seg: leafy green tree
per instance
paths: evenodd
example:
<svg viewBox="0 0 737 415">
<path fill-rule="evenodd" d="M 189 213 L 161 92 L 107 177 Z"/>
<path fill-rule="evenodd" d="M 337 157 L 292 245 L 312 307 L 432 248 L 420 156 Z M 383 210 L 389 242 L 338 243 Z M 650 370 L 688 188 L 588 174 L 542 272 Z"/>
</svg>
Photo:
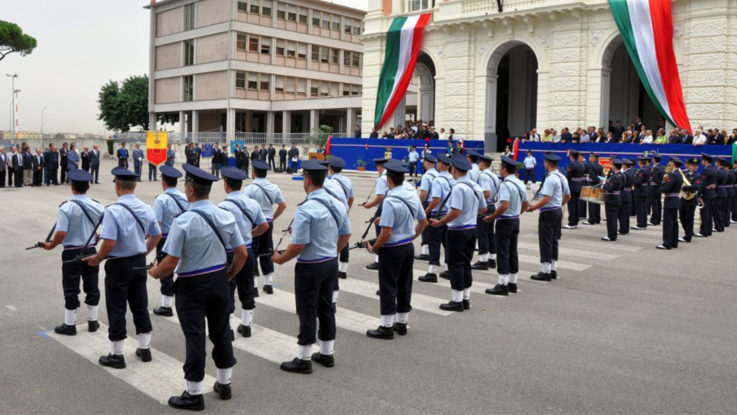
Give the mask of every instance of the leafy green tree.
<svg viewBox="0 0 737 415">
<path fill-rule="evenodd" d="M 100 112 L 98 119 L 103 121 L 108 129 L 127 133 L 131 128 L 140 126 L 145 130 L 149 130 L 148 87 L 149 82 L 147 75 L 142 76 L 133 76 L 126 79 L 120 84 L 116 81 L 110 81 L 101 87 L 98 97 Z M 158 118 L 160 122 L 173 123 L 178 121 L 178 114 L 159 114 Z"/>
<path fill-rule="evenodd" d="M 322 145 L 322 146 L 326 145 L 327 140 L 330 135 L 331 131 L 331 127 L 327 125 L 321 125 L 317 128 L 314 128 L 306 140 L 308 143 L 319 146 Z"/>
<path fill-rule="evenodd" d="M 36 39 L 30 35 L 24 34 L 21 28 L 17 24 L 0 20 L 0 61 L 6 57 L 10 53 L 18 52 L 22 56 L 32 53 L 37 45 Z"/>
</svg>

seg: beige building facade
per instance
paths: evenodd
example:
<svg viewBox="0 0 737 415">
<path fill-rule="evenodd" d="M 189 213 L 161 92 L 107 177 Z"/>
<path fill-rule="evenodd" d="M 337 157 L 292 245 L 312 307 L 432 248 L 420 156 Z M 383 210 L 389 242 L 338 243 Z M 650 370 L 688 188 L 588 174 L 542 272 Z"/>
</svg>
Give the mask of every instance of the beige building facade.
<svg viewBox="0 0 737 415">
<path fill-rule="evenodd" d="M 177 113 L 180 120 L 180 133 L 188 139 L 202 137 L 229 139 L 241 138 L 304 137 L 320 125 L 328 125 L 337 133 L 349 133 L 359 122 L 361 115 L 363 48 L 360 38 L 365 12 L 317 0 L 162 0 L 147 6 L 151 12 L 149 105 L 151 121 L 160 113 Z"/>
<path fill-rule="evenodd" d="M 369 0 L 369 9 L 365 18 L 362 129 L 369 132 L 373 126 L 376 92 L 385 50 L 386 33 L 394 17 L 424 12 L 433 12 L 431 24 L 426 28 L 415 74 L 418 82 L 419 97 L 414 111 L 397 111 L 392 122 L 395 127 L 414 117 L 434 121 L 436 126 L 455 129 L 456 135 L 470 139 L 486 139 L 487 149 L 499 150 L 508 137 L 520 136 L 531 129 L 596 126 L 607 127 L 609 121 L 621 120 L 625 124 L 641 116 L 646 124 L 656 126 L 659 115 L 640 84 L 623 44 L 606 0 L 504 0 L 501 13 L 495 0 Z M 702 125 L 708 128 L 730 129 L 737 126 L 737 22 L 737 0 L 673 0 L 674 46 L 687 111 L 693 126 Z"/>
</svg>

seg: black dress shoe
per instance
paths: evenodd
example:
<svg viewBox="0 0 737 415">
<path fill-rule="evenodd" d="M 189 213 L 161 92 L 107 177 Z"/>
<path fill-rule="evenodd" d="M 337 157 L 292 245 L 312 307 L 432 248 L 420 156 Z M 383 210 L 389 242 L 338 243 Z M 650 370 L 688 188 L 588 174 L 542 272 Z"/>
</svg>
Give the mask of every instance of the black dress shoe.
<svg viewBox="0 0 737 415">
<path fill-rule="evenodd" d="M 218 394 L 220 399 L 223 400 L 230 400 L 232 397 L 232 393 L 230 384 L 220 384 L 220 383 L 216 381 L 213 388 L 216 393 Z"/>
<path fill-rule="evenodd" d="M 238 326 L 237 331 L 244 337 L 251 337 L 251 328 L 250 326 L 246 326 L 241 324 L 241 325 Z"/>
<path fill-rule="evenodd" d="M 418 254 L 420 255 L 415 255 L 414 259 L 415 258 L 417 260 L 424 261 L 428 261 L 429 259 L 429 255 L 425 254 Z"/>
<path fill-rule="evenodd" d="M 149 362 L 152 360 L 151 351 L 152 350 L 148 349 L 137 348 L 136 351 L 136 356 L 140 358 L 143 362 Z"/>
<path fill-rule="evenodd" d="M 463 303 L 461 302 L 450 301 L 450 302 L 442 304 L 438 307 L 442 310 L 446 311 L 450 311 L 463 312 L 464 310 Z"/>
<path fill-rule="evenodd" d="M 185 390 L 180 396 L 173 396 L 169 398 L 168 403 L 171 407 L 178 409 L 182 409 L 196 411 L 200 411 L 205 409 L 204 400 L 203 395 L 191 395 Z"/>
<path fill-rule="evenodd" d="M 341 279 L 345 279 L 347 278 L 347 274 L 348 273 L 344 272 L 339 271 L 338 273 L 338 277 Z"/>
<path fill-rule="evenodd" d="M 486 293 L 491 295 L 495 295 L 506 296 L 509 294 L 508 286 L 498 284 L 493 287 L 494 288 L 489 288 L 485 290 Z"/>
<path fill-rule="evenodd" d="M 518 291 L 518 287 L 516 283 L 508 283 L 507 287 L 510 294 L 511 293 L 517 293 Z"/>
<path fill-rule="evenodd" d="M 377 262 L 373 262 L 365 267 L 367 268 L 365 269 L 370 270 L 378 270 L 379 268 L 379 263 Z"/>
<path fill-rule="evenodd" d="M 380 290 L 377 289 L 376 292 L 376 296 L 380 296 Z"/>
<path fill-rule="evenodd" d="M 433 283 L 437 283 L 438 279 L 437 280 L 437 275 L 433 273 L 428 273 L 423 276 L 420 276 L 418 279 L 419 281 L 424 282 Z"/>
<path fill-rule="evenodd" d="M 488 270 L 488 262 L 484 262 L 478 261 L 472 265 L 471 268 L 474 270 Z"/>
<path fill-rule="evenodd" d="M 173 311 L 171 307 L 166 307 L 160 306 L 162 307 L 155 308 L 152 312 L 156 315 L 169 317 L 173 317 Z"/>
<path fill-rule="evenodd" d="M 495 269 L 496 267 L 496 260 L 494 259 L 489 259 L 488 262 L 488 267 L 491 269 Z"/>
<path fill-rule="evenodd" d="M 398 334 L 403 336 L 407 334 L 407 327 L 408 329 L 407 323 L 395 323 L 394 326 L 394 332 Z"/>
<path fill-rule="evenodd" d="M 309 360 L 303 360 L 295 357 L 292 361 L 287 361 L 280 364 L 280 369 L 287 372 L 305 374 L 312 374 L 312 362 Z"/>
<path fill-rule="evenodd" d="M 126 366 L 124 356 L 120 355 L 108 354 L 100 357 L 99 362 L 102 366 L 114 368 L 119 369 L 124 369 Z"/>
<path fill-rule="evenodd" d="M 441 272 L 438 277 L 448 280 L 450 279 L 450 272 L 446 270 L 446 271 Z"/>
<path fill-rule="evenodd" d="M 547 282 L 551 281 L 552 278 L 550 273 L 546 273 L 540 272 L 537 274 L 531 275 L 530 279 L 537 281 L 543 281 Z"/>
<path fill-rule="evenodd" d="M 660 244 L 656 246 L 657 249 L 662 250 L 670 250 L 671 248 L 664 245 L 664 244 Z"/>
<path fill-rule="evenodd" d="M 332 355 L 325 355 L 321 353 L 317 352 L 313 353 L 311 357 L 313 362 L 319 363 L 325 367 L 334 367 L 335 365 L 334 356 Z"/>
<path fill-rule="evenodd" d="M 54 332 L 58 334 L 65 335 L 76 335 L 77 333 L 76 329 L 76 325 L 70 325 L 62 324 L 60 325 L 55 327 Z"/>
<path fill-rule="evenodd" d="M 557 271 L 555 270 L 551 270 L 550 274 L 551 278 L 551 280 L 556 280 L 557 278 Z"/>
<path fill-rule="evenodd" d="M 374 330 L 368 330 L 366 334 L 368 337 L 380 339 L 387 339 L 385 340 L 393 339 L 394 335 L 394 331 L 393 327 L 388 327 L 380 326 Z"/>
<path fill-rule="evenodd" d="M 463 299 L 465 300 L 462 300 L 463 309 L 466 310 L 470 310 L 471 306 L 470 305 L 470 300 Z"/>
<path fill-rule="evenodd" d="M 88 331 L 92 333 L 92 332 L 96 332 L 99 328 L 100 325 L 98 321 L 96 320 L 92 320 L 88 321 Z"/>
<path fill-rule="evenodd" d="M 273 294 L 273 286 L 271 285 L 264 285 L 263 287 L 263 291 L 267 294 Z"/>
</svg>

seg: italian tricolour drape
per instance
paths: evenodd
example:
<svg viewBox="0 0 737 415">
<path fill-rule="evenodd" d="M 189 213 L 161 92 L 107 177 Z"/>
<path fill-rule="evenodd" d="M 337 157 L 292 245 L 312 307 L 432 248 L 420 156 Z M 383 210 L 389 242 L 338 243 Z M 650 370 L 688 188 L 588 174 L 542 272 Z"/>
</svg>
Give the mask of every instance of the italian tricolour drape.
<svg viewBox="0 0 737 415">
<path fill-rule="evenodd" d="M 691 130 L 683 99 L 682 89 L 673 47 L 673 25 L 671 0 L 609 0 L 609 4 L 627 50 L 641 81 L 649 96 L 660 112 L 671 124 Z"/>
<path fill-rule="evenodd" d="M 394 19 L 387 34 L 385 57 L 380 76 L 377 92 L 374 126 L 378 129 L 385 123 L 394 112 L 404 96 L 414 71 L 424 30 L 430 19 L 431 13 L 418 15 L 398 17 Z"/>
</svg>

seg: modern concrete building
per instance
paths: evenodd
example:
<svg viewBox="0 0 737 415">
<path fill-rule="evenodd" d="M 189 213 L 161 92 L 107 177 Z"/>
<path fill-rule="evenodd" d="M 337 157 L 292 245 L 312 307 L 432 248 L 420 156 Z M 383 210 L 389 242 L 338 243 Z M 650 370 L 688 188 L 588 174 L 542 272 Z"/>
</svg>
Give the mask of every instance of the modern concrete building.
<svg viewBox="0 0 737 415">
<path fill-rule="evenodd" d="M 360 38 L 365 12 L 319 0 L 159 0 L 147 6 L 151 13 L 149 106 L 152 125 L 157 113 L 179 113 L 180 134 L 199 133 L 199 139 L 297 137 L 304 136 L 320 125 L 328 125 L 337 133 L 352 132 L 361 115 L 363 48 Z"/>
<path fill-rule="evenodd" d="M 455 128 L 457 136 L 473 139 L 485 138 L 489 150 L 499 149 L 508 136 L 518 136 L 531 129 L 596 126 L 607 126 L 609 120 L 628 122 L 641 115 L 647 125 L 656 126 L 659 114 L 642 87 L 617 29 L 607 0 L 503 0 L 501 13 L 495 0 L 370 0 L 364 31 L 364 77 L 362 131 L 370 131 L 373 125 L 377 85 L 386 45 L 386 33 L 394 17 L 425 12 L 433 12 L 432 22 L 426 29 L 415 74 L 419 82 L 418 116 L 425 120 L 434 119 L 436 127 Z M 737 2 L 730 0 L 673 0 L 674 46 L 687 111 L 692 125 L 731 129 L 737 119 L 737 32 L 733 29 L 737 20 Z M 408 102 L 406 111 L 397 111 L 391 125 L 399 125 L 412 116 Z"/>
</svg>

